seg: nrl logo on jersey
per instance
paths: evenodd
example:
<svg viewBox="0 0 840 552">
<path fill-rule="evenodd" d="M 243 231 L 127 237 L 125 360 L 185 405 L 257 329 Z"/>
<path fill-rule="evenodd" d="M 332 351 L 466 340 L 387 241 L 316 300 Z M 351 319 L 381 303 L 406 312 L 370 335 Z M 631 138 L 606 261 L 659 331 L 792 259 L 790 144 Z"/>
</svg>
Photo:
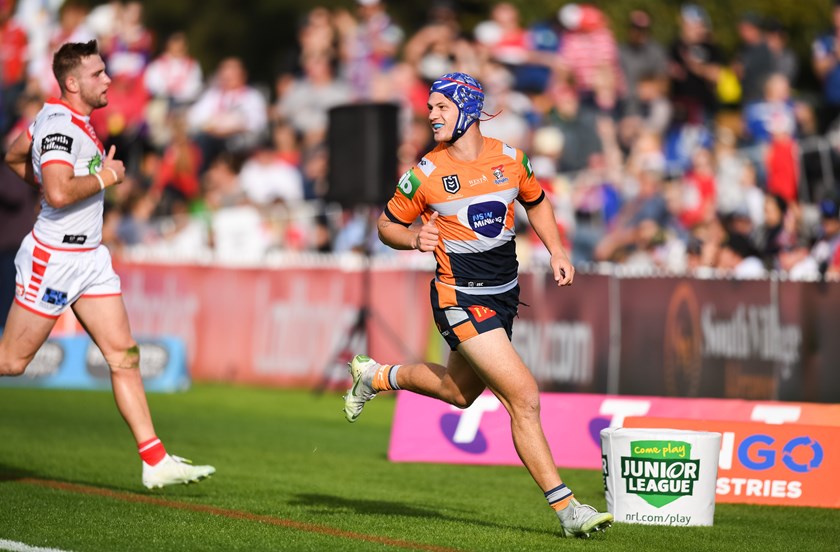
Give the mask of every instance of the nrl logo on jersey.
<svg viewBox="0 0 840 552">
<path fill-rule="evenodd" d="M 493 167 L 492 170 L 495 177 L 494 183 L 498 185 L 503 184 L 510 180 L 504 175 L 504 165 L 498 165 L 500 166 Z"/>
<path fill-rule="evenodd" d="M 457 175 L 449 175 L 442 177 L 443 186 L 445 191 L 450 194 L 454 194 L 458 192 L 461 186 L 459 179 Z"/>
</svg>

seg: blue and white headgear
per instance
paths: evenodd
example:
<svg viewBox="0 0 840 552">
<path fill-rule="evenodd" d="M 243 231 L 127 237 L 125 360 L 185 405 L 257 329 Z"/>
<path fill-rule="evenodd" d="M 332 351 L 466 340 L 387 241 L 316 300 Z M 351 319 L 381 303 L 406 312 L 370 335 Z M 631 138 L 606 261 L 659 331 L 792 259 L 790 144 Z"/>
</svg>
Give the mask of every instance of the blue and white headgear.
<svg viewBox="0 0 840 552">
<path fill-rule="evenodd" d="M 438 92 L 450 99 L 459 109 L 459 115 L 451 141 L 453 142 L 462 136 L 472 124 L 478 120 L 482 113 L 484 98 L 482 86 L 476 79 L 465 73 L 457 72 L 443 75 L 431 85 L 430 93 Z"/>
</svg>

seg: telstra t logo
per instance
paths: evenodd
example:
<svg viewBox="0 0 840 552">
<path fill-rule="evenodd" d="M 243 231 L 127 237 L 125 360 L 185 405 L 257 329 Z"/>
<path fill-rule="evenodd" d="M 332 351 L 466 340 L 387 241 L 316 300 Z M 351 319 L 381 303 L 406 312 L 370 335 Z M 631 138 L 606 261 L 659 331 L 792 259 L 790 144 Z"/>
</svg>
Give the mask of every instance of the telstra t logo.
<svg viewBox="0 0 840 552">
<path fill-rule="evenodd" d="M 457 448 L 465 452 L 473 454 L 480 454 L 486 451 L 488 446 L 487 440 L 480 430 L 481 419 L 484 413 L 498 410 L 501 404 L 494 395 L 482 395 L 468 408 L 462 411 L 453 406 L 452 410 L 457 412 L 444 414 L 439 421 L 441 430 L 448 440 Z"/>
</svg>

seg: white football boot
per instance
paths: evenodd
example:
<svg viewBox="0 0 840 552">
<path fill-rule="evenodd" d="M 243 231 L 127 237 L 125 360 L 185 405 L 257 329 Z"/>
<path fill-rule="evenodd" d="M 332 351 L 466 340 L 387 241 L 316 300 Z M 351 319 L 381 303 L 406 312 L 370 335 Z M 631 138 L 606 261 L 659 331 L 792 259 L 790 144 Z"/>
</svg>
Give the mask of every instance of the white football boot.
<svg viewBox="0 0 840 552">
<path fill-rule="evenodd" d="M 211 475 L 216 471 L 213 466 L 205 465 L 193 466 L 189 460 L 176 456 L 167 454 L 159 463 L 152 466 L 143 461 L 142 480 L 143 485 L 150 489 L 163 487 L 169 485 L 197 482 Z"/>
<path fill-rule="evenodd" d="M 353 384 L 344 397 L 345 402 L 344 413 L 347 420 L 352 423 L 359 417 L 366 402 L 374 398 L 376 394 L 372 387 L 373 377 L 379 364 L 369 357 L 365 355 L 356 355 L 348 365 L 348 369 L 353 379 Z"/>
<path fill-rule="evenodd" d="M 610 527 L 614 516 L 610 513 L 599 513 L 596 509 L 589 505 L 579 503 L 576 499 L 572 499 L 569 505 L 565 508 L 556 512 L 561 524 L 562 532 L 561 536 L 566 537 L 574 537 L 587 538 L 591 532 L 595 532 L 602 531 Z"/>
</svg>

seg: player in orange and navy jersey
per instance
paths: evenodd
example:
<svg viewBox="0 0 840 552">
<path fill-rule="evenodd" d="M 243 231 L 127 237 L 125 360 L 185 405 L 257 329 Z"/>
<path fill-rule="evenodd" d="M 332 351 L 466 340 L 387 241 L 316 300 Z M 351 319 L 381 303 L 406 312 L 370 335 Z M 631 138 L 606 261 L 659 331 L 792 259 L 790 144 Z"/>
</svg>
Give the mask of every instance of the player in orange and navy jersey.
<svg viewBox="0 0 840 552">
<path fill-rule="evenodd" d="M 536 381 L 511 344 L 512 324 L 519 305 L 518 264 L 515 253 L 514 200 L 523 204 L 530 223 L 550 253 L 553 276 L 559 286 L 572 285 L 575 271 L 561 243 L 553 210 L 533 174 L 528 158 L 524 152 L 481 134 L 478 123 L 484 101 L 483 87 L 472 77 L 463 73 L 450 73 L 433 82 L 428 102 L 429 119 L 437 146 L 401 178 L 377 225 L 381 241 L 393 248 L 434 252 L 438 267 L 431 285 L 431 300 L 435 322 L 452 350 L 446 366 L 429 363 L 382 365 L 364 355 L 357 355 L 349 365 L 354 384 L 345 397 L 345 415 L 351 423 L 359 417 L 366 401 L 382 391 L 403 389 L 439 399 L 460 408 L 467 408 L 487 387 L 498 397 L 510 415 L 513 440 L 519 456 L 559 517 L 563 536 L 584 536 L 609 526 L 613 516 L 577 502 L 559 476 L 541 426 L 539 414 L 539 392 Z M 418 230 L 412 225 L 419 216 L 423 223 Z"/>
</svg>

